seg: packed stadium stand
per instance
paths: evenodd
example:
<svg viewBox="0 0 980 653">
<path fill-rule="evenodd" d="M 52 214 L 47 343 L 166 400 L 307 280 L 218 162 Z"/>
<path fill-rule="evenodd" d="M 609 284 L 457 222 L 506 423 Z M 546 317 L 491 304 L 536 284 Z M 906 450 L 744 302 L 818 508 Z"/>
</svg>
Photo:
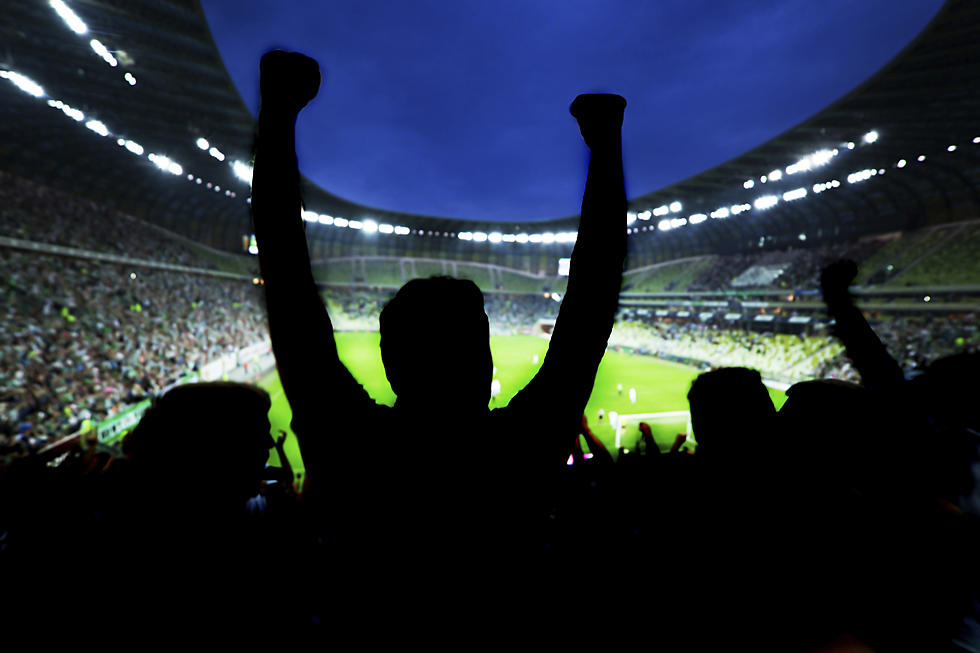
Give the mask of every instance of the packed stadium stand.
<svg viewBox="0 0 980 653">
<path fill-rule="evenodd" d="M 68 38 L 56 3 L 15 2 L 5 9 L 7 58 L 0 61 L 0 401 L 0 459 L 17 472 L 4 475 L 0 492 L 21 486 L 17 461 L 86 473 L 123 458 L 119 417 L 150 408 L 164 391 L 189 380 L 233 379 L 255 383 L 272 369 L 264 295 L 249 213 L 250 160 L 255 121 L 225 71 L 198 1 L 158 0 L 134 3 L 74 3 L 98 26 L 119 66 Z M 974 1 L 950 0 L 922 33 L 876 75 L 829 107 L 753 150 L 677 184 L 630 198 L 626 222 L 628 257 L 610 351 L 678 363 L 699 371 L 728 367 L 752 367 L 773 388 L 819 378 L 852 383 L 855 392 L 877 388 L 821 289 L 821 273 L 840 258 L 858 263 L 851 295 L 909 384 L 942 359 L 980 349 L 980 11 Z M 483 291 L 492 336 L 547 336 L 558 314 L 568 277 L 559 270 L 574 248 L 577 216 L 513 224 L 406 214 L 357 205 L 303 180 L 305 224 L 313 273 L 337 331 L 377 332 L 380 312 L 398 288 L 413 277 L 448 276 L 472 280 Z M 972 584 L 974 567 L 957 557 L 964 542 L 973 543 L 980 504 L 970 489 L 932 491 L 936 478 L 951 484 L 967 456 L 943 458 L 945 439 L 964 425 L 930 414 L 927 427 L 906 438 L 903 425 L 881 418 L 912 461 L 890 452 L 878 463 L 869 435 L 879 430 L 842 409 L 837 451 L 858 452 L 885 486 L 825 482 L 835 501 L 861 500 L 846 525 L 862 536 L 859 561 L 879 563 L 871 549 L 911 531 L 937 533 L 924 550 L 931 556 L 903 592 L 901 573 L 887 569 L 868 572 L 880 607 L 873 620 L 840 632 L 888 650 L 904 650 L 898 625 L 924 615 L 911 640 L 933 651 L 934 635 L 956 650 L 980 650 L 980 625 L 948 592 L 921 579 L 957 577 Z M 651 570 L 673 565 L 677 551 L 694 568 L 713 552 L 704 542 L 726 540 L 743 526 L 666 538 L 651 512 L 677 527 L 695 527 L 678 512 L 679 495 L 698 497 L 720 513 L 729 489 L 743 479 L 712 466 L 714 495 L 700 496 L 683 478 L 702 444 L 622 447 L 607 458 L 624 476 L 605 471 L 584 426 L 588 455 L 574 450 L 541 536 L 567 567 L 601 559 L 618 578 L 634 564 Z M 807 529 L 833 512 L 784 473 L 745 503 L 794 514 L 801 504 L 811 510 L 792 535 L 842 552 Z M 817 473 L 801 461 L 818 460 L 843 478 L 856 472 L 811 440 L 799 445 L 770 435 L 755 449 L 768 466 Z M 326 622 L 331 609 L 322 596 L 304 596 L 297 621 Z M 8 533 L 16 556 L 21 512 L 0 509 L 0 545 Z M 286 482 L 263 486 L 270 505 L 295 498 Z M 922 498 L 891 477 L 901 472 L 921 480 Z M 799 597 L 800 613 L 824 616 L 817 601 Z M 71 449 L 94 440 L 100 459 Z M 877 512 L 893 489 L 901 506 Z M 938 595 L 950 600 L 928 608 L 919 599 Z M 861 509 L 874 514 L 879 531 L 866 525 Z M 404 444 L 412 456 L 424 456 L 422 444 Z M 700 598 L 688 588 L 676 603 Z M 904 542 L 894 557 L 914 554 Z"/>
</svg>

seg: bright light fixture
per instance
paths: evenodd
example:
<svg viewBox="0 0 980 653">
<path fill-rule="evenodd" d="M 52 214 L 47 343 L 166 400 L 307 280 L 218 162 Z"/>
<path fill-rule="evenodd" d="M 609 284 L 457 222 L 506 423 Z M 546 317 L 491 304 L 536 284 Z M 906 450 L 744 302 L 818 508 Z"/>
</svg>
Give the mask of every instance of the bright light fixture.
<svg viewBox="0 0 980 653">
<path fill-rule="evenodd" d="M 44 89 L 34 81 L 27 77 L 13 71 L 5 70 L 0 70 L 0 78 L 7 79 L 21 90 L 26 93 L 35 97 L 43 97 L 45 93 Z"/>
<path fill-rule="evenodd" d="M 88 31 L 87 25 L 61 0 L 50 0 L 49 3 L 56 12 L 73 32 L 77 34 L 86 34 Z"/>
</svg>

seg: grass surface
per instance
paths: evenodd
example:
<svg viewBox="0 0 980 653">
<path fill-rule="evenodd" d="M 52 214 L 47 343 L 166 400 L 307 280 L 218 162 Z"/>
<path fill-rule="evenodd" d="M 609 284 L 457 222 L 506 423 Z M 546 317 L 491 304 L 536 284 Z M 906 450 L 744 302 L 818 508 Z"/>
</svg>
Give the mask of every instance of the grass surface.
<svg viewBox="0 0 980 653">
<path fill-rule="evenodd" d="M 599 368 L 594 388 L 586 409 L 590 427 L 598 438 L 613 452 L 615 434 L 609 423 L 609 412 L 623 414 L 653 413 L 688 410 L 686 395 L 692 381 L 700 373 L 696 369 L 651 357 L 637 356 L 619 352 L 607 352 Z M 532 336 L 494 336 L 490 343 L 501 391 L 495 405 L 502 408 L 531 380 L 543 361 L 548 347 L 547 340 Z M 375 333 L 337 333 L 336 337 L 341 358 L 355 377 L 378 403 L 393 405 L 395 397 L 385 376 L 379 349 L 379 335 Z M 298 445 L 289 427 L 291 413 L 277 375 L 273 373 L 260 381 L 259 385 L 268 391 L 273 399 L 270 417 L 274 434 L 284 429 L 287 433 L 285 452 L 297 474 L 304 473 Z M 669 448 L 677 432 L 683 431 L 685 419 L 654 429 L 654 436 L 661 449 Z M 634 447 L 640 433 L 635 426 L 624 433 L 622 445 L 628 448 Z M 769 389 L 777 410 L 785 400 L 785 393 Z M 629 400 L 629 388 L 636 388 L 636 404 Z M 279 466 L 278 455 L 273 451 L 269 464 Z M 598 409 L 604 409 L 606 417 L 602 420 L 598 419 Z"/>
</svg>

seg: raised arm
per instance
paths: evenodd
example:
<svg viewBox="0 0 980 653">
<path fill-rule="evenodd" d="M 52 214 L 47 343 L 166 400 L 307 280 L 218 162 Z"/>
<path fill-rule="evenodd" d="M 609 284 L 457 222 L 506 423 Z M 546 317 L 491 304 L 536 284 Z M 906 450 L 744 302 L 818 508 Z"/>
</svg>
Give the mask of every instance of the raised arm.
<svg viewBox="0 0 980 653">
<path fill-rule="evenodd" d="M 558 459 L 567 454 L 567 437 L 577 437 L 581 424 L 581 418 L 592 390 L 597 369 L 604 353 L 617 308 L 626 248 L 626 199 L 622 164 L 621 131 L 626 100 L 618 95 L 595 94 L 577 96 L 570 109 L 590 150 L 590 159 L 577 239 L 572 255 L 568 283 L 544 363 L 535 377 L 509 405 L 532 410 L 535 406 L 546 415 L 552 427 L 545 430 L 557 439 L 542 444 Z"/>
<path fill-rule="evenodd" d="M 313 278 L 301 212 L 300 179 L 295 149 L 295 126 L 299 111 L 318 94 L 321 73 L 315 61 L 300 54 L 275 51 L 263 56 L 260 66 L 261 103 L 254 162 L 251 207 L 261 273 L 263 277 L 271 340 L 282 385 L 293 412 L 293 429 L 298 439 L 306 468 L 314 471 L 326 458 L 323 422 L 333 421 L 327 410 L 329 406 L 343 406 L 346 412 L 371 399 L 339 360 L 331 322 Z M 330 447 L 338 446 L 343 438 L 331 438 Z"/>
<path fill-rule="evenodd" d="M 821 287 L 828 314 L 836 321 L 832 331 L 845 347 L 848 355 L 859 373 L 865 386 L 874 390 L 887 391 L 896 389 L 904 380 L 902 369 L 885 347 L 853 301 L 848 288 L 857 274 L 857 265 L 853 261 L 843 260 L 828 265 L 821 273 Z"/>
</svg>

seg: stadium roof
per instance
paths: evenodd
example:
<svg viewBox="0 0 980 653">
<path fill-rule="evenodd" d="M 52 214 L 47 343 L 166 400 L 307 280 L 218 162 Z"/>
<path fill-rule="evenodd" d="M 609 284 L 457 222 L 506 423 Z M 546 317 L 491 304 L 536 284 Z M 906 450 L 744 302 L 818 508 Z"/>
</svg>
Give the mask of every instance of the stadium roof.
<svg viewBox="0 0 980 653">
<path fill-rule="evenodd" d="M 255 122 L 226 71 L 198 2 L 191 0 L 75 0 L 69 6 L 57 1 L 8 3 L 0 54 L 0 97 L 0 168 L 106 202 L 201 241 L 237 251 L 249 226 L 246 183 L 236 176 L 232 161 L 248 162 Z M 980 5 L 969 0 L 950 0 L 921 34 L 873 78 L 815 116 L 757 148 L 687 180 L 630 201 L 630 250 L 633 264 L 714 252 L 817 243 L 980 216 Z M 575 231 L 575 217 L 521 224 L 451 220 L 379 210 L 354 204 L 306 182 L 303 194 L 310 208 L 327 215 L 408 227 L 416 237 L 440 239 L 428 251 L 460 247 L 458 233 L 530 233 Z M 352 230 L 324 226 L 311 231 L 343 245 L 365 236 Z M 466 248 L 491 247 L 491 243 L 465 243 Z"/>
</svg>

